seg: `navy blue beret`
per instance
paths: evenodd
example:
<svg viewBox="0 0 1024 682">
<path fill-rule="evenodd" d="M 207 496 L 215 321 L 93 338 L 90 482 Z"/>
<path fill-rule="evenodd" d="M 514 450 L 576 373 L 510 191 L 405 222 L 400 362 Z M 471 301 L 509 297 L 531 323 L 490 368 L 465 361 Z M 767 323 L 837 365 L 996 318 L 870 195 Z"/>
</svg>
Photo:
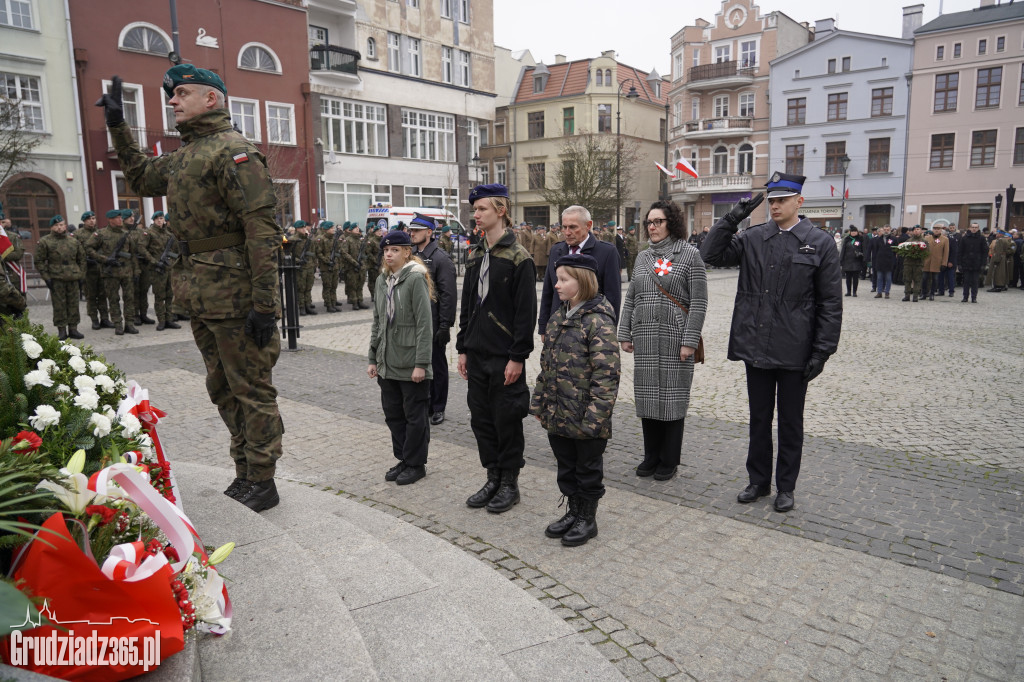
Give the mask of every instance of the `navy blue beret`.
<svg viewBox="0 0 1024 682">
<path fill-rule="evenodd" d="M 591 256 L 581 253 L 575 254 L 567 254 L 558 259 L 555 265 L 556 269 L 563 266 L 587 269 L 597 273 L 598 267 L 597 261 Z"/>
<path fill-rule="evenodd" d="M 495 183 L 495 184 L 478 185 L 471 190 L 469 197 L 469 202 L 472 206 L 478 199 L 490 197 L 500 197 L 509 198 L 508 189 L 505 185 Z"/>
<path fill-rule="evenodd" d="M 381 247 L 392 246 L 411 246 L 411 240 L 409 234 L 400 230 L 392 230 L 384 236 L 381 242 Z"/>
</svg>

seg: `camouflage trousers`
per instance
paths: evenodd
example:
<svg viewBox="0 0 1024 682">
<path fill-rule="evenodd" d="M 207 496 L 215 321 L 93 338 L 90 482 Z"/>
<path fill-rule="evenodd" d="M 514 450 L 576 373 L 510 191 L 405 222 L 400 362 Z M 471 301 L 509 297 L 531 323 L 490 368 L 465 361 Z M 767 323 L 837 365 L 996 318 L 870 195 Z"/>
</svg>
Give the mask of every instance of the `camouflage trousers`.
<svg viewBox="0 0 1024 682">
<path fill-rule="evenodd" d="M 123 277 L 103 277 L 102 282 L 107 302 L 111 320 L 116 326 L 125 321 L 130 325 L 135 317 L 134 288 L 133 278 L 128 276 Z M 124 316 L 122 316 L 122 295 Z"/>
<path fill-rule="evenodd" d="M 95 320 L 108 319 L 108 305 L 103 287 L 99 267 L 94 265 L 88 265 L 84 284 L 88 316 Z"/>
<path fill-rule="evenodd" d="M 150 270 L 150 266 L 140 263 L 141 267 L 141 272 L 137 282 L 135 282 L 135 303 L 137 312 L 136 314 L 142 316 L 146 315 L 148 308 L 148 293 L 151 283 Z"/>
<path fill-rule="evenodd" d="M 323 301 L 326 307 L 337 307 L 337 293 L 339 274 L 337 270 L 326 270 L 322 268 L 321 272 Z"/>
<path fill-rule="evenodd" d="M 379 277 L 380 271 L 379 269 L 372 269 L 367 271 L 367 279 L 368 287 L 370 294 L 371 300 L 374 300 L 375 292 L 375 284 L 378 277 Z"/>
<path fill-rule="evenodd" d="M 365 277 L 365 271 L 360 269 L 351 271 L 346 273 L 345 282 L 345 287 L 347 300 L 351 303 L 362 303 Z"/>
<path fill-rule="evenodd" d="M 80 280 L 61 280 L 53 279 L 51 283 L 51 296 L 53 311 L 53 324 L 57 327 L 77 326 L 80 321 L 79 301 L 80 297 Z"/>
<path fill-rule="evenodd" d="M 312 306 L 312 289 L 314 284 L 315 274 L 315 267 L 310 266 L 306 266 L 299 269 L 297 280 L 297 286 L 300 309 Z"/>
<path fill-rule="evenodd" d="M 274 334 L 266 347 L 259 349 L 251 338 L 244 334 L 245 318 L 215 320 L 192 317 L 191 324 L 194 337 L 207 369 L 206 383 L 209 395 L 231 435 L 230 455 L 234 462 L 236 477 L 256 481 L 270 480 L 275 474 L 275 463 L 282 453 L 282 435 L 284 430 L 277 403 L 277 392 L 272 383 L 272 370 L 280 354 L 280 335 Z"/>
<path fill-rule="evenodd" d="M 920 295 L 922 288 L 923 262 L 907 259 L 905 259 L 903 273 L 905 285 L 905 295 Z"/>
<path fill-rule="evenodd" d="M 170 279 L 170 271 L 165 269 L 162 274 L 154 269 L 150 274 L 150 279 L 154 296 L 154 308 L 157 321 L 173 321 L 173 292 Z"/>
</svg>

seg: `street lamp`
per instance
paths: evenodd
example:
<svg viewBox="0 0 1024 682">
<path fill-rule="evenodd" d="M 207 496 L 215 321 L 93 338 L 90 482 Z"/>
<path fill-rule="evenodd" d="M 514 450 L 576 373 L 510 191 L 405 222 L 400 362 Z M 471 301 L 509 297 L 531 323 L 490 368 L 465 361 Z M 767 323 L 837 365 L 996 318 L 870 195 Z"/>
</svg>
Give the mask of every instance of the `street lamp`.
<svg viewBox="0 0 1024 682">
<path fill-rule="evenodd" d="M 623 86 L 628 83 L 632 84 L 634 79 L 625 79 L 619 84 L 617 92 L 616 129 L 616 142 L 617 146 L 616 167 L 616 227 L 620 224 L 620 210 L 621 198 L 620 196 L 621 188 L 621 95 Z M 630 85 L 629 90 L 626 95 L 628 100 L 636 100 L 640 96 L 634 85 Z"/>
<path fill-rule="evenodd" d="M 666 94 L 664 107 L 665 111 L 664 148 L 664 167 L 669 168 L 668 156 L 669 154 L 669 129 L 670 98 Z M 662 78 L 653 67 L 646 80 L 648 84 L 648 91 L 656 96 L 661 96 L 661 92 Z M 663 172 L 660 176 L 660 188 L 661 186 L 660 198 L 665 201 L 669 201 L 669 191 L 668 178 Z"/>
<path fill-rule="evenodd" d="M 1011 226 L 1011 217 L 1013 212 L 1013 208 L 1016 189 L 1012 183 L 1006 189 L 1006 194 L 1007 212 L 1004 229 L 1009 230 Z"/>
<path fill-rule="evenodd" d="M 843 179 L 842 205 L 841 212 L 841 220 L 839 228 L 840 235 L 842 232 L 843 226 L 846 220 L 847 182 L 847 173 L 851 160 L 845 153 L 839 160 L 842 167 L 844 176 Z"/>
<path fill-rule="evenodd" d="M 995 201 L 996 213 L 994 225 L 995 229 L 1000 229 L 1000 211 L 1003 200 L 1003 195 L 998 193 L 995 197 Z"/>
</svg>

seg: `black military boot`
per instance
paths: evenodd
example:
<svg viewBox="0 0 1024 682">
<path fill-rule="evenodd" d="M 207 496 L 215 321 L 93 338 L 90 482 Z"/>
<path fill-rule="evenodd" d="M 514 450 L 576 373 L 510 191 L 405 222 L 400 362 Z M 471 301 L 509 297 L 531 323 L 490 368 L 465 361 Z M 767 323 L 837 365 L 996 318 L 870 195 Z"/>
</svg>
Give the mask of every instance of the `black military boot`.
<svg viewBox="0 0 1024 682">
<path fill-rule="evenodd" d="M 262 511 L 275 507 L 279 502 L 279 498 L 274 479 L 271 478 L 266 481 L 252 482 L 250 486 L 245 493 L 239 500 L 243 505 L 256 512 Z"/>
<path fill-rule="evenodd" d="M 226 490 L 224 490 L 224 494 L 233 499 L 240 500 L 248 490 L 253 483 L 244 478 L 236 477 Z"/>
<path fill-rule="evenodd" d="M 175 314 L 175 318 L 180 321 L 188 321 L 190 320 L 190 316 L 183 314 Z"/>
<path fill-rule="evenodd" d="M 163 319 L 160 319 L 157 324 L 156 327 L 156 331 L 163 331 L 166 327 L 166 325 Z"/>
<path fill-rule="evenodd" d="M 136 315 L 133 319 L 133 323 L 136 325 L 141 326 L 142 322 L 140 318 L 140 316 Z M 126 324 L 131 324 L 127 321 L 126 319 Z"/>
<path fill-rule="evenodd" d="M 317 315 L 317 312 L 315 306 L 316 305 L 310 304 L 306 306 L 306 310 L 307 314 L 312 315 Z"/>
<path fill-rule="evenodd" d="M 173 329 L 181 329 L 181 325 L 174 322 L 173 317 L 168 317 L 164 323 L 166 328 Z"/>
<path fill-rule="evenodd" d="M 501 478 L 501 471 L 497 468 L 489 468 L 487 471 L 487 481 L 482 488 L 467 499 L 467 506 L 474 508 L 481 508 L 486 506 L 496 494 L 500 486 Z"/>
<path fill-rule="evenodd" d="M 505 469 L 501 471 L 501 482 L 498 491 L 486 506 L 487 511 L 491 513 L 502 513 L 509 510 L 520 501 L 520 495 L 518 487 L 518 481 L 519 469 Z"/>
<path fill-rule="evenodd" d="M 103 318 L 100 322 L 100 328 L 107 329 L 113 329 L 117 327 L 109 319 Z"/>
<path fill-rule="evenodd" d="M 67 329 L 66 327 L 58 327 L 58 340 L 64 340 L 68 338 Z"/>
<path fill-rule="evenodd" d="M 572 527 L 575 523 L 579 512 L 579 506 L 580 500 L 577 496 L 573 495 L 567 498 L 567 506 L 566 513 L 558 520 L 548 525 L 545 531 L 545 535 L 550 538 L 559 538 L 565 535 Z"/>
<path fill-rule="evenodd" d="M 154 324 L 154 320 L 150 318 L 143 312 L 138 318 L 142 324 Z"/>
<path fill-rule="evenodd" d="M 69 326 L 68 332 L 68 336 L 73 339 L 79 340 L 84 339 L 84 335 L 77 330 L 77 326 Z"/>
<path fill-rule="evenodd" d="M 114 333 L 119 336 L 124 335 L 124 329 L 123 327 L 120 323 L 114 326 Z"/>
<path fill-rule="evenodd" d="M 93 330 L 97 330 L 101 329 L 101 324 L 98 316 L 94 316 L 91 318 L 92 322 L 92 328 Z"/>
<path fill-rule="evenodd" d="M 598 536 L 598 528 L 596 522 L 596 513 L 598 505 L 598 500 L 584 500 L 580 500 L 580 511 L 575 523 L 562 537 L 561 542 L 564 546 L 579 546 L 585 544 L 590 539 Z"/>
<path fill-rule="evenodd" d="M 137 334 L 139 333 L 137 328 L 130 324 L 126 322 L 124 329 L 124 333 L 131 334 Z"/>
</svg>

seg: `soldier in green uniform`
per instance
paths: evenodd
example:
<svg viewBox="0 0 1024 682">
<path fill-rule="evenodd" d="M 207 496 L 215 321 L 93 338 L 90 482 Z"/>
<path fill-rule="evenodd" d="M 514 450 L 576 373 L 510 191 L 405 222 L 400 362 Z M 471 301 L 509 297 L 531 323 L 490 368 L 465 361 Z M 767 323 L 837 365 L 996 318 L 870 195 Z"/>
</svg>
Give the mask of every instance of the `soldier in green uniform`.
<svg viewBox="0 0 1024 682">
<path fill-rule="evenodd" d="M 321 232 L 315 244 L 317 264 L 321 275 L 322 287 L 322 295 L 326 311 L 331 313 L 340 312 L 337 300 L 337 292 L 340 267 L 342 260 L 341 252 L 344 245 L 337 226 L 331 221 L 326 221 L 319 223 Z"/>
<path fill-rule="evenodd" d="M 137 334 L 138 330 L 133 325 L 135 307 L 134 300 L 134 279 L 137 274 L 138 264 L 129 239 L 130 233 L 123 227 L 123 215 L 120 209 L 112 209 L 106 213 L 108 224 L 93 235 L 86 245 L 87 256 L 101 265 L 101 281 L 116 335 Z M 123 295 L 123 316 L 120 302 Z"/>
<path fill-rule="evenodd" d="M 192 332 L 207 369 L 206 387 L 231 435 L 230 453 L 235 465 L 235 478 L 224 493 L 257 512 L 276 506 L 280 501 L 274 480 L 276 461 L 281 456 L 283 426 L 270 373 L 281 353 L 276 321 L 280 314 L 277 255 L 282 243 L 282 230 L 274 221 L 275 193 L 263 154 L 234 129 L 226 105 L 226 86 L 216 73 L 187 64 L 174 66 L 164 75 L 163 86 L 183 141 L 181 148 L 154 158 L 146 155 L 132 138 L 131 129 L 124 121 L 120 79 L 114 76 L 111 91 L 100 99 L 121 167 L 132 190 L 142 196 L 166 196 L 169 213 L 175 217 L 170 229 L 179 241 L 179 258 L 173 269 L 183 274 L 182 279 L 172 278 L 176 295 L 190 312 Z"/>
<path fill-rule="evenodd" d="M 84 278 L 86 269 L 86 254 L 81 242 L 68 234 L 66 220 L 60 215 L 54 215 L 50 221 L 50 233 L 41 238 L 36 247 L 35 266 L 51 293 L 53 313 L 53 324 L 58 329 L 58 340 L 84 338 L 77 328 L 80 321 L 79 302 L 80 287 L 79 282 Z"/>
<path fill-rule="evenodd" d="M 173 293 L 170 276 L 171 266 L 177 257 L 177 241 L 172 235 L 167 225 L 163 210 L 153 213 L 148 231 L 147 247 L 150 272 L 150 281 L 154 295 L 154 307 L 158 332 L 167 328 L 176 329 L 182 328 L 174 321 L 173 306 Z"/>
<path fill-rule="evenodd" d="M 627 281 L 631 281 L 633 269 L 638 250 L 638 242 L 635 233 L 635 227 L 631 224 L 627 229 L 627 234 L 624 240 L 625 244 L 626 254 Z"/>
<path fill-rule="evenodd" d="M 438 241 L 440 246 L 450 258 L 453 252 L 454 246 L 450 234 L 451 228 L 447 225 L 443 225 L 441 228 L 441 235 Z"/>
<path fill-rule="evenodd" d="M 901 301 L 909 301 L 918 302 L 919 296 L 921 292 L 923 269 L 924 265 L 922 260 L 916 258 L 904 257 L 903 275 L 905 284 L 905 295 Z M 907 241 L 925 243 L 922 236 L 922 229 L 920 225 L 915 225 L 913 228 Z"/>
<path fill-rule="evenodd" d="M 124 224 L 129 233 L 129 240 L 133 245 L 133 250 L 138 261 L 138 273 L 135 281 L 134 299 L 136 307 L 134 318 L 135 324 L 152 324 L 155 322 L 147 316 L 148 308 L 148 292 L 151 282 L 150 272 L 152 265 L 149 254 L 150 242 L 148 231 L 143 225 L 137 223 L 133 209 L 122 209 Z"/>
<path fill-rule="evenodd" d="M 370 292 L 371 301 L 375 301 L 375 285 L 380 273 L 381 254 L 380 247 L 382 232 L 381 228 L 368 226 L 367 233 L 364 239 L 366 244 L 364 263 L 366 264 L 367 272 L 368 287 Z"/>
<path fill-rule="evenodd" d="M 294 243 L 293 254 L 299 268 L 297 276 L 298 306 L 300 315 L 308 314 L 317 315 L 312 299 L 312 290 L 315 278 L 316 258 L 313 249 L 313 238 L 310 234 L 310 227 L 304 220 L 298 220 L 293 223 L 295 234 L 288 240 Z"/>
<path fill-rule="evenodd" d="M 87 255 L 87 260 L 84 284 L 87 309 L 87 314 L 92 321 L 92 329 L 111 328 L 115 326 L 109 321 L 107 301 L 102 286 L 100 270 L 100 265 Z M 81 225 L 73 235 L 86 249 L 89 239 L 97 232 L 97 218 L 95 212 L 87 211 L 81 215 Z"/>
<path fill-rule="evenodd" d="M 346 245 L 345 272 L 345 282 L 347 298 L 353 310 L 370 309 L 363 304 L 363 292 L 367 274 L 367 268 L 365 262 L 365 250 L 363 243 L 361 231 L 357 222 L 351 222 Z"/>
</svg>

